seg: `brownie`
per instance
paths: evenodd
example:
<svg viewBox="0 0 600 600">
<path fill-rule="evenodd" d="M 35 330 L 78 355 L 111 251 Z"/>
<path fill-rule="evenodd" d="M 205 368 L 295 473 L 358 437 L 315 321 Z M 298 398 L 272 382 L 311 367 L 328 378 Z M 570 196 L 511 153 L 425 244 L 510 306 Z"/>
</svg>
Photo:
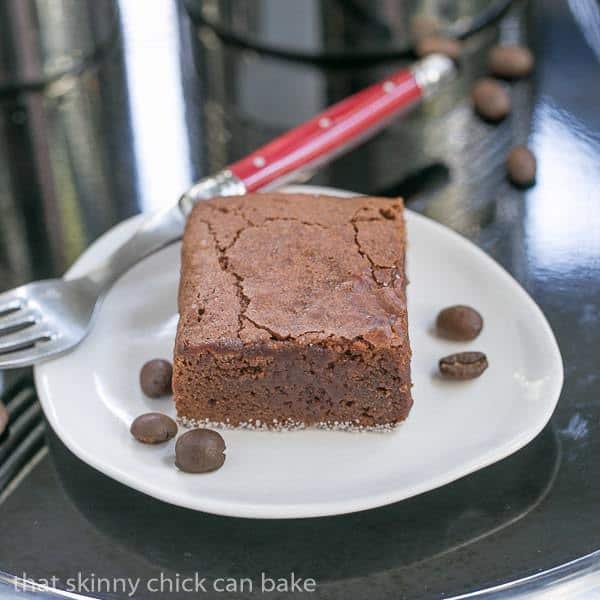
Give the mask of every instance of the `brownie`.
<svg viewBox="0 0 600 600">
<path fill-rule="evenodd" d="M 294 429 L 306 427 L 352 430 L 389 430 L 406 418 L 411 407 L 410 357 L 405 289 L 405 231 L 402 200 L 397 199 L 268 193 L 215 199 L 199 203 L 190 214 L 183 237 L 179 306 L 180 317 L 175 341 L 173 387 L 178 416 L 185 426 L 205 425 L 259 429 Z"/>
</svg>

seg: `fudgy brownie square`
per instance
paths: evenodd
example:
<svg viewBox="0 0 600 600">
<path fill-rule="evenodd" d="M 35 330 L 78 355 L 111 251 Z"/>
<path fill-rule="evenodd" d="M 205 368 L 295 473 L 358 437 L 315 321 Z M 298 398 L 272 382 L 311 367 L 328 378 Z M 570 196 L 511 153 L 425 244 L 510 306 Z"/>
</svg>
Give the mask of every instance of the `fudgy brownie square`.
<svg viewBox="0 0 600 600">
<path fill-rule="evenodd" d="M 411 407 L 410 357 L 405 290 L 405 231 L 402 200 L 364 197 L 340 198 L 323 195 L 278 194 L 274 193 L 212 199 L 198 204 L 189 216 L 183 240 L 179 304 L 180 317 L 175 344 L 173 388 L 178 415 L 184 424 L 269 429 L 291 429 L 311 427 L 351 430 L 389 430 L 406 418 Z"/>
</svg>

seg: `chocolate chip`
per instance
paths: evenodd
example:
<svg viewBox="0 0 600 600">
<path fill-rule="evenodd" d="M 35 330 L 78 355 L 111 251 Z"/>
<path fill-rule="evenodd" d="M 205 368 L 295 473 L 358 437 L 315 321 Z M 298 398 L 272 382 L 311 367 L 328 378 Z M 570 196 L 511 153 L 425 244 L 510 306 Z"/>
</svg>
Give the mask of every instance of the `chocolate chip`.
<svg viewBox="0 0 600 600">
<path fill-rule="evenodd" d="M 536 175 L 537 165 L 536 159 L 532 152 L 525 146 L 520 145 L 513 148 L 508 155 L 506 159 L 506 168 L 509 179 L 518 186 L 528 186 L 534 183 Z"/>
<path fill-rule="evenodd" d="M 510 113 L 511 107 L 511 102 L 510 95 L 502 84 L 490 78 L 483 78 L 476 82 L 472 89 L 471 96 L 475 109 L 480 116 L 491 121 L 498 121 L 503 119 Z"/>
<path fill-rule="evenodd" d="M 177 426 L 174 420 L 163 414 L 155 412 L 139 415 L 132 423 L 130 429 L 131 434 L 140 442 L 148 444 L 157 444 L 165 442 L 173 438 L 177 432 Z"/>
<path fill-rule="evenodd" d="M 488 58 L 488 67 L 495 76 L 511 79 L 521 78 L 530 74 L 533 69 L 535 61 L 533 55 L 529 49 L 525 47 L 516 45 L 508 46 L 496 46 L 491 49 Z"/>
<path fill-rule="evenodd" d="M 148 397 L 155 398 L 171 394 L 172 372 L 173 370 L 170 362 L 163 359 L 154 359 L 145 363 L 140 373 L 140 383 L 142 390 Z"/>
<path fill-rule="evenodd" d="M 3 403 L 1 401 L 0 403 L 0 435 L 2 435 L 6 428 L 8 423 L 8 419 L 9 419 L 8 413 Z"/>
<path fill-rule="evenodd" d="M 469 306 L 461 305 L 455 305 L 443 309 L 438 315 L 436 321 L 436 325 L 439 335 L 448 339 L 459 341 L 467 341 L 475 339 L 479 334 L 483 326 L 483 320 L 479 312 Z"/>
<path fill-rule="evenodd" d="M 436 53 L 443 54 L 456 61 L 460 58 L 462 47 L 460 42 L 455 39 L 439 36 L 428 36 L 418 40 L 415 47 L 416 54 L 420 57 L 424 57 Z"/>
<path fill-rule="evenodd" d="M 177 441 L 175 450 L 176 454 L 176 459 L 175 464 L 180 470 L 190 473 L 202 473 L 217 470 L 225 463 L 225 442 L 219 433 L 209 429 L 196 429 L 184 433 Z"/>
<path fill-rule="evenodd" d="M 469 352 L 463 352 L 450 355 L 439 360 L 439 370 L 441 374 L 449 378 L 461 380 L 472 379 L 478 377 L 487 369 L 488 365 L 486 356 L 481 352 Z"/>
</svg>

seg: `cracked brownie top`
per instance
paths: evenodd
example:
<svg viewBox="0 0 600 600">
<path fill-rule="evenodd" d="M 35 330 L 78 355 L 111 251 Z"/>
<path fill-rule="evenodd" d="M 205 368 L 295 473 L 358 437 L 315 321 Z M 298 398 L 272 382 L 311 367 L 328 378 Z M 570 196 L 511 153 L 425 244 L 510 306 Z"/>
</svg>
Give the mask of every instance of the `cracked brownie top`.
<svg viewBox="0 0 600 600">
<path fill-rule="evenodd" d="M 180 317 L 176 345 L 177 351 L 183 353 L 218 344 L 236 346 L 253 342 L 262 343 L 293 339 L 300 343 L 315 343 L 325 338 L 359 340 L 375 346 L 407 346 L 404 265 L 404 226 L 402 201 L 379 198 L 340 198 L 306 195 L 256 194 L 248 196 L 223 198 L 198 203 L 189 217 L 184 237 L 179 302 Z"/>
</svg>

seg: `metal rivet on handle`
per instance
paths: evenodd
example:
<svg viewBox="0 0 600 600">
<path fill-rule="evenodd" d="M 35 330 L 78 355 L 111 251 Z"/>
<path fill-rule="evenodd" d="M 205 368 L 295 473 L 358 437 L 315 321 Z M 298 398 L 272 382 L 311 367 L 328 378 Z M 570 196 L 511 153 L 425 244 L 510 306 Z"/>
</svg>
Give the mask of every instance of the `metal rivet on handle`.
<svg viewBox="0 0 600 600">
<path fill-rule="evenodd" d="M 392 92 L 395 88 L 396 87 L 394 83 L 391 81 L 387 81 L 383 83 L 383 90 L 387 93 L 388 93 Z"/>
<path fill-rule="evenodd" d="M 324 117 L 320 119 L 318 123 L 321 128 L 325 129 L 331 126 L 331 121 L 329 118 L 325 117 Z"/>
<path fill-rule="evenodd" d="M 261 156 L 256 156 L 253 160 L 253 162 L 254 166 L 259 167 L 264 167 L 266 163 L 266 160 Z"/>
</svg>

